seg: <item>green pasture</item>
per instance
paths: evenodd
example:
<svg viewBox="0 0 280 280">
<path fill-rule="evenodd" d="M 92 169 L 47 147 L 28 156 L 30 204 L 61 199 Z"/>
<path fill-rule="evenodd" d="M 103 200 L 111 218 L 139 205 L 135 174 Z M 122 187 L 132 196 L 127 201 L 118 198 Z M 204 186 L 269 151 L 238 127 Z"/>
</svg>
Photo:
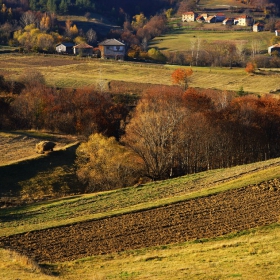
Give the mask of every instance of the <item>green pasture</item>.
<svg viewBox="0 0 280 280">
<path fill-rule="evenodd" d="M 198 197 L 205 196 L 234 188 L 238 188 L 252 184 L 256 184 L 273 178 L 280 177 L 280 166 L 271 166 L 280 163 L 280 158 L 272 160 L 235 167 L 227 169 L 213 170 L 181 177 L 170 180 L 160 181 L 143 185 L 99 193 L 74 196 L 46 202 L 42 202 L 15 208 L 0 209 L 0 236 L 6 236 L 19 233 L 73 223 L 87 220 L 96 219 L 157 207 Z M 39 165 L 39 161 L 34 161 L 34 164 Z M 46 178 L 44 184 L 47 186 L 48 182 Z M 53 176 L 49 176 L 49 181 L 52 177 Z"/>
<path fill-rule="evenodd" d="M 208 8 L 213 9 L 216 7 L 219 8 L 223 7 L 226 8 L 229 6 L 238 7 L 246 7 L 246 5 L 242 3 L 240 2 L 242 1 L 230 0 L 199 0 L 199 7 L 202 7 L 206 9 Z"/>
<path fill-rule="evenodd" d="M 47 85 L 62 88 L 79 88 L 91 86 L 107 90 L 107 86 L 109 82 L 114 80 L 128 82 L 168 85 L 172 85 L 171 75 L 174 70 L 183 66 L 173 65 L 164 65 L 148 63 L 136 63 L 125 61 L 116 61 L 86 58 L 81 58 L 70 56 L 44 55 L 14 55 L 4 54 L 0 56 L 1 61 L 0 66 L 0 76 L 2 73 L 7 80 L 18 80 L 23 72 L 34 70 L 40 71 L 44 75 Z M 247 92 L 261 94 L 269 93 L 269 91 L 277 88 L 280 83 L 280 77 L 279 72 L 269 69 L 265 69 L 267 76 L 260 73 L 249 75 L 241 68 L 237 68 L 231 69 L 227 68 L 199 67 L 193 67 L 193 74 L 189 80 L 189 87 L 211 88 L 215 89 L 237 91 L 242 87 Z"/>
<path fill-rule="evenodd" d="M 251 45 L 253 41 L 257 41 L 259 45 L 259 48 L 262 53 L 267 53 L 267 50 L 270 45 L 270 41 L 274 36 L 275 34 L 268 31 L 261 32 L 243 31 L 222 31 L 200 30 L 192 30 L 186 26 L 183 28 L 177 29 L 172 32 L 159 37 L 154 38 L 150 43 L 150 47 L 156 47 L 161 50 L 168 51 L 185 51 L 191 49 L 191 43 L 200 40 L 201 42 L 201 50 L 203 50 L 205 43 L 215 42 L 221 41 L 225 41 L 234 43 L 238 46 L 239 45 L 243 45 L 246 49 L 251 50 Z M 205 24 L 203 25 L 208 27 L 213 26 L 213 28 L 217 25 L 221 25 L 221 23 L 211 24 Z M 192 28 L 199 24 L 194 22 Z"/>
</svg>

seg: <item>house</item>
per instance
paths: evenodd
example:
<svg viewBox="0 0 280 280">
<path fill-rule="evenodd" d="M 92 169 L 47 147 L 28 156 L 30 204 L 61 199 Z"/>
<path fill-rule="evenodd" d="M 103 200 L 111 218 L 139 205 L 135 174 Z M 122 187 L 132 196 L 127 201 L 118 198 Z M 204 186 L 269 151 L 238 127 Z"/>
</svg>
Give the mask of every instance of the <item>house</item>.
<svg viewBox="0 0 280 280">
<path fill-rule="evenodd" d="M 204 17 L 201 15 L 199 15 L 196 19 L 196 21 L 201 23 L 205 21 Z"/>
<path fill-rule="evenodd" d="M 242 15 L 234 19 L 234 24 L 237 25 L 244 26 L 248 26 L 252 25 L 253 21 L 253 18 L 247 15 Z"/>
<path fill-rule="evenodd" d="M 233 25 L 234 19 L 232 18 L 227 18 L 223 20 L 223 25 Z"/>
<path fill-rule="evenodd" d="M 268 48 L 268 54 L 271 55 L 274 53 L 278 52 L 279 56 L 280 54 L 280 44 L 276 44 L 274 45 L 273 45 L 269 47 Z"/>
<path fill-rule="evenodd" d="M 263 24 L 259 22 L 253 25 L 253 32 L 260 32 L 264 30 L 264 24 Z"/>
<path fill-rule="evenodd" d="M 280 36 L 280 30 L 275 30 L 275 36 Z"/>
<path fill-rule="evenodd" d="M 193 22 L 195 21 L 197 16 L 198 16 L 197 13 L 196 13 L 192 11 L 188 12 L 186 12 L 182 14 L 182 21 L 185 22 Z"/>
<path fill-rule="evenodd" d="M 99 42 L 99 47 L 101 54 L 101 58 L 106 58 L 119 59 L 123 60 L 125 55 L 125 44 L 115 39 L 108 39 L 104 41 L 100 43 Z"/>
<path fill-rule="evenodd" d="M 89 45 L 86 43 L 81 43 L 73 47 L 73 50 L 75 55 L 88 56 L 92 56 L 93 52 L 93 47 Z"/>
<path fill-rule="evenodd" d="M 216 21 L 217 22 L 224 22 L 222 21 L 226 18 L 224 13 L 218 13 L 215 15 Z"/>
<path fill-rule="evenodd" d="M 56 48 L 56 52 L 62 54 L 73 54 L 73 48 L 74 44 L 73 43 L 65 42 L 67 43 L 62 43 L 57 45 Z"/>
<path fill-rule="evenodd" d="M 215 23 L 216 21 L 216 20 L 215 16 L 208 16 L 205 21 L 205 22 L 210 23 Z"/>
</svg>

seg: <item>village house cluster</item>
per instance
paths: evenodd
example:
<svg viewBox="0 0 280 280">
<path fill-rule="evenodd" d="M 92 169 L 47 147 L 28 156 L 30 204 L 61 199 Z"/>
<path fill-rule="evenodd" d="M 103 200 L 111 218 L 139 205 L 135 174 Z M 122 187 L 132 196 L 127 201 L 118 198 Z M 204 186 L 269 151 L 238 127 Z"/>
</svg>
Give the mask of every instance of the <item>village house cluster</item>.
<svg viewBox="0 0 280 280">
<path fill-rule="evenodd" d="M 249 26 L 253 25 L 254 20 L 253 17 L 244 14 L 239 16 L 235 18 L 229 18 L 223 13 L 218 13 L 214 15 L 210 15 L 207 13 L 203 13 L 199 15 L 198 13 L 191 11 L 182 14 L 182 21 L 185 22 L 195 22 L 193 21 L 199 22 L 212 23 L 216 23 L 220 22 L 224 25 L 234 25 L 245 26 Z M 260 28 L 264 25 L 259 23 L 258 25 Z M 261 31 L 259 28 L 257 31 Z"/>
<path fill-rule="evenodd" d="M 83 56 L 100 57 L 104 59 L 110 59 L 123 60 L 125 55 L 125 44 L 115 39 L 108 39 L 98 44 L 98 47 L 94 48 L 94 47 L 86 43 L 81 43 L 77 45 L 75 45 L 72 43 L 67 42 L 59 44 L 56 47 L 56 52 L 60 54 L 71 54 Z"/>
<path fill-rule="evenodd" d="M 228 26 L 232 25 L 247 26 L 252 26 L 252 31 L 255 32 L 260 32 L 264 30 L 264 24 L 259 22 L 254 23 L 254 18 L 245 14 L 241 15 L 237 17 L 233 18 L 226 17 L 224 13 L 218 13 L 214 15 L 210 15 L 207 13 L 198 14 L 198 13 L 191 11 L 189 11 L 182 14 L 182 21 L 185 22 L 189 22 L 210 23 L 221 23 L 224 25 Z M 271 55 L 275 52 L 278 52 L 280 55 L 280 43 L 268 47 L 268 54 Z M 280 36 L 280 30 L 275 30 L 275 36 Z"/>
</svg>

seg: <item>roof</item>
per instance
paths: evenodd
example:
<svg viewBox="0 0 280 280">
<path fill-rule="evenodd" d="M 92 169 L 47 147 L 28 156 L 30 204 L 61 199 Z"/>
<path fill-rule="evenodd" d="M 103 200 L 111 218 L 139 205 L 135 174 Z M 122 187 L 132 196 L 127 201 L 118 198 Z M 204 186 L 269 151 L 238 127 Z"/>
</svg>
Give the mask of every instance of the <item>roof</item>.
<svg viewBox="0 0 280 280">
<path fill-rule="evenodd" d="M 216 16 L 225 16 L 225 14 L 223 13 L 217 13 Z"/>
<path fill-rule="evenodd" d="M 207 17 L 206 21 L 209 21 L 215 18 L 215 16 L 211 16 Z"/>
<path fill-rule="evenodd" d="M 99 44 L 99 45 L 106 46 L 125 46 L 125 44 L 115 39 L 108 39 L 106 40 L 105 40 L 100 43 Z"/>
<path fill-rule="evenodd" d="M 57 44 L 57 46 L 62 45 L 64 45 L 66 47 L 73 47 L 74 45 L 75 44 L 68 42 L 63 43 Z"/>
<path fill-rule="evenodd" d="M 274 47 L 279 48 L 280 48 L 280 43 L 276 44 L 275 44 L 269 47 L 270 48 L 276 48 Z"/>
<path fill-rule="evenodd" d="M 264 24 L 259 22 L 257 23 L 255 23 L 254 26 L 264 26 Z"/>
<path fill-rule="evenodd" d="M 81 43 L 77 45 L 72 48 L 83 49 L 92 49 L 94 48 L 86 43 Z"/>
<path fill-rule="evenodd" d="M 196 14 L 192 11 L 188 11 L 190 12 L 184 12 L 183 15 L 192 15 Z"/>
<path fill-rule="evenodd" d="M 246 18 L 244 19 L 248 18 L 252 18 L 250 16 L 246 15 L 239 15 L 241 16 L 237 17 L 237 19 L 242 18 Z"/>
</svg>

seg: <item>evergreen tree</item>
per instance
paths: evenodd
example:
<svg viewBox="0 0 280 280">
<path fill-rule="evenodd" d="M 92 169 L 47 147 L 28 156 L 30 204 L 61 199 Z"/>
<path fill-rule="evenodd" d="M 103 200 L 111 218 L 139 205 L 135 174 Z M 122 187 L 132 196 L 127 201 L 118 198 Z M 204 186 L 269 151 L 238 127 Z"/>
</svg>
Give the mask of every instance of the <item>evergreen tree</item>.
<svg viewBox="0 0 280 280">
<path fill-rule="evenodd" d="M 68 12 L 68 8 L 67 4 L 65 0 L 61 0 L 59 7 L 59 12 L 65 14 Z"/>
</svg>

